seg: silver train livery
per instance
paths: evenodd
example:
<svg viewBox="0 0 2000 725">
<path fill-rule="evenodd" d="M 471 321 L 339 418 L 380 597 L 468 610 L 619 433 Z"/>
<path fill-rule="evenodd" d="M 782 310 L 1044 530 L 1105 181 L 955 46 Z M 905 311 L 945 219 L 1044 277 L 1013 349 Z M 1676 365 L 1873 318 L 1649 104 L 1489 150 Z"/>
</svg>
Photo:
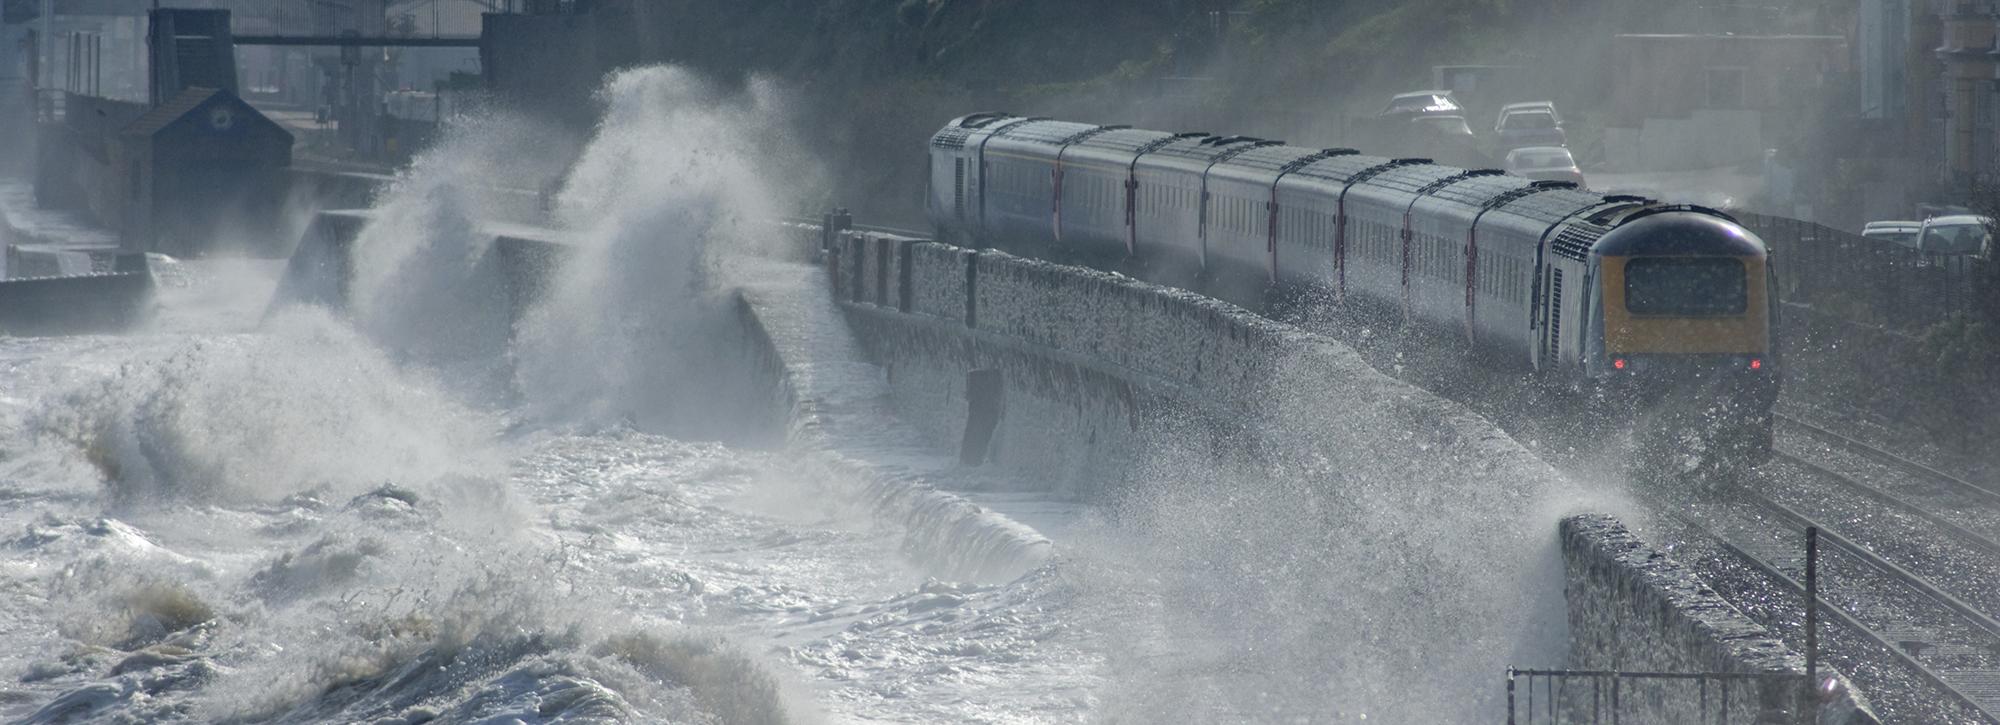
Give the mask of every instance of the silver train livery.
<svg viewBox="0 0 2000 725">
<path fill-rule="evenodd" d="M 1732 462 L 1758 463 L 1769 456 L 1772 407 L 1779 389 L 1773 272 L 1766 245 L 1723 212 L 1629 196 L 1590 193 L 1568 182 L 1549 182 L 1339 149 L 1316 149 L 1239 136 L 1165 132 L 981 112 L 953 120 L 930 139 L 929 217 L 942 238 L 1011 246 L 1024 242 L 1068 256 L 1185 265 L 1209 274 L 1255 274 L 1275 284 L 1320 288 L 1338 300 L 1372 305 L 1412 322 L 1452 329 L 1492 356 L 1591 394 L 1599 409 L 1637 411 L 1677 448 L 1689 443 L 1681 433 L 1699 431 L 1699 452 Z"/>
</svg>

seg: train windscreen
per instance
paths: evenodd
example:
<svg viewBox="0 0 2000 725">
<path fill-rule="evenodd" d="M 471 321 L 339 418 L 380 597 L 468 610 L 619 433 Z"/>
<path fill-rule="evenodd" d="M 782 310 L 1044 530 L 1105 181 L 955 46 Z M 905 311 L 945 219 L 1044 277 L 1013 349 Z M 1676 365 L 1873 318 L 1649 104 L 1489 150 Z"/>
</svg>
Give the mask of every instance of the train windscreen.
<svg viewBox="0 0 2000 725">
<path fill-rule="evenodd" d="M 1628 260 L 1625 265 L 1625 302 L 1628 313 L 1645 316 L 1709 317 L 1743 314 L 1747 307 L 1747 283 L 1744 265 L 1736 258 L 1705 258 L 1646 257 Z"/>
</svg>

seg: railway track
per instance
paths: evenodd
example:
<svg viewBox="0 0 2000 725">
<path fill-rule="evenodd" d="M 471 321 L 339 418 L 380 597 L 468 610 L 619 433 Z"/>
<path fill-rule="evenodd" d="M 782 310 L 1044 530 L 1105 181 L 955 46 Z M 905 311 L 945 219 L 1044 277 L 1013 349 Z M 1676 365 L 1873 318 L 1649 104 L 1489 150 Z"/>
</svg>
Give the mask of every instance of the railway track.
<svg viewBox="0 0 2000 725">
<path fill-rule="evenodd" d="M 1744 486 L 1736 501 L 1691 505 L 1680 515 L 1686 522 L 1708 533 L 1728 553 L 1802 599 L 1805 562 L 1800 542 L 1808 525 L 1821 528 L 1821 610 L 1826 621 L 1873 645 L 1903 669 L 1986 722 L 2000 723 L 2000 623 L 1926 578 L 1892 562 L 1811 517 Z"/>
<path fill-rule="evenodd" d="M 2000 492 L 1819 426 L 1781 415 L 1784 426 L 1776 461 L 1832 485 L 1830 490 L 1798 485 L 1781 476 L 1785 468 L 1766 468 L 1742 483 L 1733 501 L 1688 504 L 1680 517 L 1711 535 L 1733 556 L 1799 597 L 1804 563 L 1796 541 L 1808 525 L 1820 528 L 1824 543 L 1821 607 L 1830 621 L 1872 644 L 1905 670 L 1987 722 L 2000 722 L 2000 622 L 1987 612 L 2000 611 L 2000 596 L 1993 585 L 2000 570 L 1986 564 L 2000 558 Z"/>
</svg>

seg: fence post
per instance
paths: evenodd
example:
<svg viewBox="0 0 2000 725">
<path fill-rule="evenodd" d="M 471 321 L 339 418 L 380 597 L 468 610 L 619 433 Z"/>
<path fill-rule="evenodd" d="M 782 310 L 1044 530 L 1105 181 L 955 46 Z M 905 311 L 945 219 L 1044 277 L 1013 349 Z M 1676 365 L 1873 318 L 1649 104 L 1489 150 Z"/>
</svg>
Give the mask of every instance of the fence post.
<svg viewBox="0 0 2000 725">
<path fill-rule="evenodd" d="M 1507 674 L 1507 710 L 1508 708 L 1507 721 L 1508 725 L 1516 725 L 1515 708 L 1515 669 L 1509 666 Z"/>
<path fill-rule="evenodd" d="M 1817 622 L 1818 618 L 1817 555 L 1819 532 L 1817 526 L 1809 526 L 1806 530 L 1806 542 L 1805 623 L 1806 694 L 1799 716 L 1801 722 L 1813 722 L 1812 713 L 1818 685 L 1817 668 Z"/>
</svg>

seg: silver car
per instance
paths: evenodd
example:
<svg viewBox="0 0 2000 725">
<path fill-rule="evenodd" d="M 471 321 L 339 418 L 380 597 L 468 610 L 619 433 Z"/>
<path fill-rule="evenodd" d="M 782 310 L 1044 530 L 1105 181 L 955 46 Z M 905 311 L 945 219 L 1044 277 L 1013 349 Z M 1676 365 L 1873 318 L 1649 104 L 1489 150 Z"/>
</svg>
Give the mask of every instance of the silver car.
<svg viewBox="0 0 2000 725">
<path fill-rule="evenodd" d="M 1571 153 L 1567 148 L 1551 146 L 1532 146 L 1512 150 L 1506 155 L 1505 166 L 1508 173 L 1538 180 L 1570 181 L 1582 187 L 1584 183 L 1584 178 Z"/>
<path fill-rule="evenodd" d="M 1551 101 L 1509 104 L 1501 109 L 1494 128 L 1495 135 L 1502 147 L 1508 149 L 1532 146 L 1566 146 L 1566 133 L 1562 127 L 1562 122 Z"/>
<path fill-rule="evenodd" d="M 1918 236 L 1922 228 L 1922 222 L 1910 221 L 1885 220 L 1868 222 L 1862 232 L 1862 236 L 1892 243 L 1907 248 L 1916 248 Z"/>
</svg>

